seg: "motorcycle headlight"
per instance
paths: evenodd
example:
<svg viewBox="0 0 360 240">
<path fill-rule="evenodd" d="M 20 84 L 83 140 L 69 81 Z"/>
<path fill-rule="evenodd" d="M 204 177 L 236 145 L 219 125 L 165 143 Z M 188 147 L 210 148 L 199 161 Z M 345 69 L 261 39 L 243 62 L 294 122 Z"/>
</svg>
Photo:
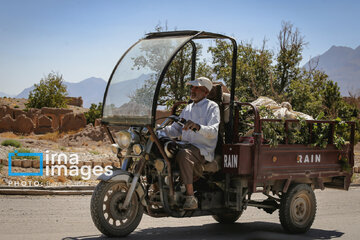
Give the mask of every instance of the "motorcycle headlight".
<svg viewBox="0 0 360 240">
<path fill-rule="evenodd" d="M 131 136 L 130 132 L 126 131 L 122 131 L 115 133 L 115 135 L 119 146 L 121 149 L 125 149 L 129 147 L 131 142 Z"/>
<path fill-rule="evenodd" d="M 134 144 L 132 148 L 133 149 L 133 153 L 136 155 L 140 155 L 142 153 L 143 149 L 141 145 L 139 144 Z"/>
<path fill-rule="evenodd" d="M 116 144 L 113 144 L 110 146 L 113 153 L 116 154 L 118 153 L 119 145 L 115 143 Z"/>
</svg>

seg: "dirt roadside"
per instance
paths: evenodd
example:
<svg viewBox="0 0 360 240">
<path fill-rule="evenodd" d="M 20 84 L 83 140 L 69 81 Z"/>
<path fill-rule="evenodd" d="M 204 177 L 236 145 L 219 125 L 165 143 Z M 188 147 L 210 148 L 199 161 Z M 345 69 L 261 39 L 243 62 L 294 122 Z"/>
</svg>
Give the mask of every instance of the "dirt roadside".
<svg viewBox="0 0 360 240">
<path fill-rule="evenodd" d="M 68 172 L 54 170 L 56 174 L 55 176 L 30 176 L 24 177 L 12 176 L 8 176 L 8 154 L 17 150 L 18 152 L 43 153 L 44 161 L 47 157 L 50 161 L 53 157 L 55 162 L 59 160 L 63 161 L 64 158 L 60 158 L 60 154 L 65 155 L 68 161 L 67 166 L 70 170 L 69 162 L 73 155 L 73 160 L 72 164 L 79 167 L 79 172 L 83 171 L 82 166 L 89 166 L 93 168 L 97 166 L 104 168 L 108 165 L 115 166 L 119 166 L 119 161 L 116 156 L 110 149 L 110 142 L 99 127 L 95 127 L 88 125 L 87 127 L 76 132 L 61 134 L 57 132 L 41 135 L 35 135 L 21 136 L 9 133 L 0 133 L 0 144 L 7 140 L 11 140 L 20 143 L 21 147 L 7 146 L 0 145 L 0 185 L 9 185 L 9 181 L 16 182 L 21 182 L 27 186 L 33 186 L 34 182 L 45 186 L 80 185 L 97 185 L 96 175 L 92 174 L 89 179 L 80 174 L 77 176 L 69 176 Z M 34 173 L 39 172 L 39 163 L 36 167 L 33 162 L 39 162 L 32 159 L 19 159 L 21 163 L 12 167 L 11 172 Z"/>
</svg>

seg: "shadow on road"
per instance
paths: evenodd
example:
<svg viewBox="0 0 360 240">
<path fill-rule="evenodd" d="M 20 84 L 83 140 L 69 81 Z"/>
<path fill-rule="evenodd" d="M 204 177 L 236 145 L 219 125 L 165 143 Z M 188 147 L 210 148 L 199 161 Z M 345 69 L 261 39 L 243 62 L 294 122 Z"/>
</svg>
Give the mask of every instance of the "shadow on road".
<svg viewBox="0 0 360 240">
<path fill-rule="evenodd" d="M 263 240 L 273 240 L 290 239 L 294 240 L 307 239 L 331 239 L 340 237 L 345 233 L 330 230 L 310 229 L 306 234 L 296 235 L 285 234 L 280 224 L 264 222 L 252 222 L 250 223 L 237 223 L 228 225 L 216 224 L 218 223 L 210 224 L 206 224 L 202 226 L 171 227 L 164 227 L 141 229 L 129 235 L 127 238 L 132 240 L 143 239 L 149 240 L 168 239 L 180 240 L 185 239 L 197 239 L 195 240 L 204 239 L 226 239 Z M 62 238 L 65 240 L 91 240 L 110 239 L 100 235 L 96 236 L 92 235 L 93 236 L 83 236 Z"/>
</svg>

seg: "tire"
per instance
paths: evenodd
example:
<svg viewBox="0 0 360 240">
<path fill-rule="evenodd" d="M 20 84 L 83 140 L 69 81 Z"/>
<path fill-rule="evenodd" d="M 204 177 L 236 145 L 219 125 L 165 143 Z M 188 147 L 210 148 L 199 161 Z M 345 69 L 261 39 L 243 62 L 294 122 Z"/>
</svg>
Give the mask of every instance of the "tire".
<svg viewBox="0 0 360 240">
<path fill-rule="evenodd" d="M 216 221 L 222 224 L 231 224 L 237 221 L 240 217 L 242 213 L 242 211 L 240 212 L 230 212 L 217 214 L 212 216 Z"/>
<path fill-rule="evenodd" d="M 313 223 L 316 213 L 316 200 L 315 195 L 313 191 L 309 185 L 305 184 L 298 184 L 291 186 L 287 193 L 282 196 L 280 205 L 279 214 L 280 221 L 285 231 L 292 233 L 304 233 L 308 231 Z"/>
<path fill-rule="evenodd" d="M 102 181 L 96 186 L 91 199 L 91 215 L 94 223 L 98 230 L 108 237 L 123 237 L 133 232 L 140 223 L 143 213 L 143 208 L 135 191 L 128 207 L 126 210 L 121 210 L 119 207 L 125 199 L 128 188 L 125 182 L 106 182 Z"/>
</svg>

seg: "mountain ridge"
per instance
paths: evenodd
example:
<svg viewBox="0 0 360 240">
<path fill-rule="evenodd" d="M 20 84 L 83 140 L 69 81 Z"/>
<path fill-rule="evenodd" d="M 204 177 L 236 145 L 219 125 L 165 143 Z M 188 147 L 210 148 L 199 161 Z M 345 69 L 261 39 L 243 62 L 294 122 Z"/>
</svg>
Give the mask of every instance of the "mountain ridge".
<svg viewBox="0 0 360 240">
<path fill-rule="evenodd" d="M 63 81 L 65 82 L 62 82 L 66 85 L 69 98 L 70 97 L 82 97 L 83 101 L 83 107 L 88 108 L 90 107 L 92 103 L 98 104 L 99 102 L 103 102 L 103 98 L 107 83 L 103 78 L 90 77 L 81 81 L 76 83 Z M 129 94 L 135 89 L 142 86 L 144 82 L 149 76 L 145 74 L 143 74 L 138 77 L 133 79 L 129 79 L 112 85 L 112 93 L 118 101 L 121 101 L 129 98 Z M 30 86 L 32 87 L 25 88 L 22 92 L 15 96 L 15 98 L 28 98 L 29 93 L 34 89 L 34 86 Z"/>
<path fill-rule="evenodd" d="M 0 92 L 0 97 L 14 97 L 17 95 L 13 95 L 2 92 Z"/>
<path fill-rule="evenodd" d="M 82 97 L 83 101 L 83 106 L 87 108 L 91 107 L 91 103 L 97 103 L 102 102 L 104 93 L 107 83 L 103 78 L 90 77 L 81 81 L 76 83 L 63 81 L 65 85 L 66 85 L 69 97 Z M 29 93 L 34 89 L 34 86 L 30 86 L 32 87 L 25 88 L 22 92 L 15 96 L 15 98 L 28 98 Z"/>
<path fill-rule="evenodd" d="M 349 92 L 358 91 L 360 90 L 360 45 L 354 49 L 349 47 L 343 46 L 334 46 L 336 45 L 330 47 L 327 51 L 320 55 L 309 60 L 303 67 L 308 68 L 310 65 L 315 66 L 314 62 L 318 64 L 317 69 L 324 71 L 328 75 L 330 79 L 338 83 L 339 88 L 340 86 L 340 91 L 343 96 L 348 96 Z"/>
</svg>

